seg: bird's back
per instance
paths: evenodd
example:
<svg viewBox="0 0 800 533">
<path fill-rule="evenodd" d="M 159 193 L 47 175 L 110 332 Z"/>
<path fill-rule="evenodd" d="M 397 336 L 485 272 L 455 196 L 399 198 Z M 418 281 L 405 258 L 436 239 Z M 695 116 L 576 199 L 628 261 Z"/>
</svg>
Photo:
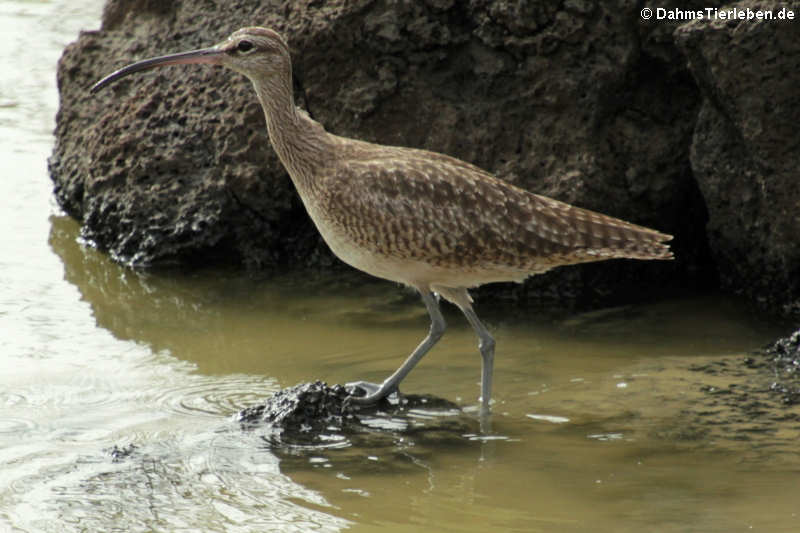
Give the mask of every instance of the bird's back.
<svg viewBox="0 0 800 533">
<path fill-rule="evenodd" d="M 421 150 L 383 146 L 341 138 L 338 155 L 318 184 L 318 190 L 323 191 L 309 209 L 325 239 L 339 257 L 356 267 L 378 276 L 408 283 L 421 282 L 466 287 L 494 281 L 522 280 L 529 275 L 546 271 L 556 266 L 614 258 L 669 259 L 673 257 L 666 242 L 672 237 L 653 230 L 528 192 L 496 178 L 475 166 L 445 155 Z"/>
</svg>

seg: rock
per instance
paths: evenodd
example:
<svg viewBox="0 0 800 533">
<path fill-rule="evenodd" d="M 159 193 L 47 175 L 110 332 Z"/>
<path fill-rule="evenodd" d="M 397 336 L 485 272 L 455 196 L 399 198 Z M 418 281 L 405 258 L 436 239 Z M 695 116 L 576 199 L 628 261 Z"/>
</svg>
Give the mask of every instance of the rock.
<svg viewBox="0 0 800 533">
<path fill-rule="evenodd" d="M 340 447 L 348 444 L 364 450 L 394 445 L 398 436 L 424 432 L 427 440 L 453 439 L 460 442 L 466 435 L 479 433 L 478 421 L 465 416 L 457 405 L 446 400 L 427 395 L 393 395 L 374 405 L 363 406 L 347 402 L 348 393 L 342 385 L 329 386 L 323 382 L 318 381 L 299 384 L 279 391 L 263 403 L 243 409 L 234 418 L 247 430 L 259 428 L 267 432 L 267 440 L 277 448 L 300 445 L 327 447 L 335 443 Z"/>
<path fill-rule="evenodd" d="M 796 331 L 787 337 L 779 339 L 769 347 L 766 352 L 774 356 L 774 361 L 786 369 L 787 372 L 796 373 L 800 367 L 800 330 Z"/>
<path fill-rule="evenodd" d="M 240 411 L 236 417 L 236 421 L 245 424 L 264 422 L 282 430 L 300 434 L 307 433 L 318 433 L 333 424 L 341 427 L 344 422 L 353 418 L 356 409 L 345 402 L 349 394 L 341 384 L 330 387 L 325 383 L 318 381 L 305 383 L 278 391 L 263 404 L 250 407 Z"/>
<path fill-rule="evenodd" d="M 795 405 L 800 403 L 800 329 L 789 336 L 778 340 L 765 350 L 766 354 L 769 358 L 772 375 L 774 380 L 770 387 L 770 391 L 779 394 L 785 405 Z"/>
<path fill-rule="evenodd" d="M 111 448 L 105 451 L 110 457 L 113 463 L 118 463 L 123 461 L 129 458 L 138 448 L 138 446 L 132 443 L 128 443 L 128 444 L 120 446 L 115 445 Z"/>
<path fill-rule="evenodd" d="M 641 24 L 635 4 L 582 1 L 546 4 L 477 0 L 380 3 L 368 0 L 338 3 L 306 1 L 224 2 L 219 1 L 163 3 L 150 1 L 111 0 L 106 7 L 101 30 L 85 33 L 66 50 L 58 66 L 61 107 L 57 119 L 57 142 L 49 164 L 59 204 L 82 223 L 84 237 L 120 260 L 136 265 L 185 264 L 232 261 L 255 271 L 290 268 L 339 268 L 307 216 L 269 144 L 261 111 L 248 83 L 235 73 L 199 66 L 175 67 L 126 79 L 93 97 L 86 90 L 94 81 L 125 64 L 141 58 L 209 45 L 241 26 L 257 24 L 274 27 L 289 37 L 295 69 L 297 102 L 334 133 L 383 143 L 427 148 L 463 158 L 525 188 L 674 234 L 677 263 L 617 261 L 557 270 L 521 286 L 485 289 L 508 298 L 549 297 L 554 300 L 607 299 L 620 290 L 695 280 L 705 285 L 712 270 L 703 231 L 707 212 L 690 167 L 689 148 L 700 103 L 699 92 L 671 38 L 671 24 Z"/>
<path fill-rule="evenodd" d="M 797 131 L 800 120 L 800 68 L 800 23 L 796 21 L 763 21 L 704 19 L 685 24 L 676 31 L 677 42 L 689 60 L 689 66 L 703 97 L 691 146 L 691 166 L 707 205 L 709 216 L 707 234 L 723 287 L 746 295 L 768 309 L 789 314 L 800 313 L 800 221 L 798 214 L 800 194 L 800 136 Z M 776 13 L 782 8 L 790 8 L 800 18 L 800 3 L 761 2 L 747 0 L 733 4 L 740 10 L 772 10 Z"/>
</svg>

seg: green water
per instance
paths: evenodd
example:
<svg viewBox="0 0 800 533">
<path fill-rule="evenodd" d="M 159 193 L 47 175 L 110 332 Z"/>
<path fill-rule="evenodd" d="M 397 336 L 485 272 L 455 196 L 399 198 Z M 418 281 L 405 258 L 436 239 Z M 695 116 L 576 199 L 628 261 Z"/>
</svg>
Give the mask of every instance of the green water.
<svg viewBox="0 0 800 533">
<path fill-rule="evenodd" d="M 368 449 L 322 448 L 289 454 L 271 448 L 254 432 L 243 431 L 230 416 L 285 386 L 320 378 L 331 383 L 363 379 L 379 381 L 392 371 L 427 332 L 427 316 L 416 296 L 390 283 L 364 283 L 358 278 L 307 280 L 297 276 L 259 282 L 233 272 L 137 274 L 78 242 L 78 224 L 56 212 L 45 167 L 57 101 L 54 83 L 55 62 L 62 47 L 82 29 L 97 27 L 101 5 L 96 0 L 1 3 L 0 25 L 12 44 L 0 60 L 0 131 L 3 135 L 0 189 L 0 529 L 4 531 L 498 531 L 791 531 L 797 529 L 797 407 L 752 420 L 702 389 L 757 380 L 752 374 L 713 375 L 692 370 L 714 360 L 738 369 L 744 354 L 788 330 L 750 314 L 740 302 L 723 296 L 687 297 L 579 314 L 511 310 L 479 300 L 476 307 L 497 339 L 492 438 L 478 438 L 468 430 L 443 439 L 424 434 L 399 435 L 388 445 Z M 448 334 L 403 384 L 406 392 L 429 392 L 456 402 L 465 409 L 467 424 L 475 426 L 480 362 L 473 334 L 459 314 L 447 306 Z M 113 462 L 109 449 L 136 445 L 130 457 Z"/>
</svg>

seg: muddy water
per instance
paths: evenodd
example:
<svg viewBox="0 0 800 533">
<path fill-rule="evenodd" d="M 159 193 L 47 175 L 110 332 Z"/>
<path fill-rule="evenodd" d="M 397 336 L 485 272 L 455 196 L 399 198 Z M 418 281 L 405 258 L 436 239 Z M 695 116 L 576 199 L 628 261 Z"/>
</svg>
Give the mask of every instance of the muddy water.
<svg viewBox="0 0 800 533">
<path fill-rule="evenodd" d="M 718 297 L 689 297 L 575 315 L 514 311 L 480 302 L 478 307 L 498 341 L 492 435 L 480 438 L 473 415 L 478 393 L 479 359 L 471 332 L 458 314 L 447 308 L 448 334 L 404 384 L 407 392 L 431 392 L 465 407 L 464 430 L 445 434 L 399 433 L 381 447 L 277 450 L 233 422 L 230 415 L 282 387 L 317 378 L 333 382 L 383 379 L 421 338 L 428 324 L 418 299 L 389 283 L 364 284 L 351 279 L 255 281 L 230 272 L 140 274 L 126 269 L 78 242 L 78 225 L 54 211 L 46 172 L 56 100 L 54 73 L 59 50 L 83 28 L 96 27 L 101 5 L 95 0 L 0 3 L 0 24 L 13 50 L 0 56 L 0 166 L 0 516 L 1 531 L 498 531 L 789 531 L 798 529 L 797 409 L 769 410 L 755 420 L 708 393 L 753 377 L 698 372 L 712 362 L 737 368 L 744 354 L 786 330 L 750 316 L 737 301 Z"/>
</svg>

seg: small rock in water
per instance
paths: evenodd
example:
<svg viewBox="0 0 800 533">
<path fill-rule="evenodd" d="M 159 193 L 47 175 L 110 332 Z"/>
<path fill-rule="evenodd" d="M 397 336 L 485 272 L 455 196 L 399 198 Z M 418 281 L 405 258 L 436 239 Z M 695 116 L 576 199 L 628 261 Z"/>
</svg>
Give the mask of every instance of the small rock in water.
<svg viewBox="0 0 800 533">
<path fill-rule="evenodd" d="M 404 396 L 394 394 L 375 404 L 366 406 L 346 402 L 349 392 L 340 384 L 330 386 L 322 381 L 303 383 L 280 390 L 261 404 L 242 409 L 234 419 L 247 427 L 266 423 L 278 436 L 277 440 L 285 444 L 294 443 L 314 444 L 352 436 L 385 431 L 402 433 L 417 429 L 441 430 L 452 431 L 457 425 L 461 430 L 469 431 L 461 417 L 462 411 L 456 404 L 433 396 L 412 395 Z"/>
<path fill-rule="evenodd" d="M 772 357 L 771 362 L 772 369 L 775 380 L 770 387 L 770 390 L 781 395 L 783 403 L 788 406 L 793 406 L 800 403 L 800 329 L 785 338 L 779 339 L 765 350 L 765 354 Z"/>
<path fill-rule="evenodd" d="M 136 444 L 131 443 L 120 447 L 115 444 L 111 449 L 107 450 L 108 454 L 111 456 L 112 462 L 117 463 L 129 457 L 137 448 Z"/>
<path fill-rule="evenodd" d="M 793 334 L 778 340 L 766 349 L 767 353 L 774 356 L 774 362 L 783 367 L 788 371 L 794 371 L 800 367 L 800 330 L 796 330 Z"/>
<path fill-rule="evenodd" d="M 331 423 L 341 423 L 341 419 L 352 413 L 353 407 L 345 404 L 348 393 L 342 385 L 328 386 L 325 382 L 317 381 L 304 383 L 280 390 L 262 404 L 245 408 L 238 413 L 236 421 L 243 423 L 267 423 L 285 430 L 305 432 L 319 431 Z"/>
</svg>

